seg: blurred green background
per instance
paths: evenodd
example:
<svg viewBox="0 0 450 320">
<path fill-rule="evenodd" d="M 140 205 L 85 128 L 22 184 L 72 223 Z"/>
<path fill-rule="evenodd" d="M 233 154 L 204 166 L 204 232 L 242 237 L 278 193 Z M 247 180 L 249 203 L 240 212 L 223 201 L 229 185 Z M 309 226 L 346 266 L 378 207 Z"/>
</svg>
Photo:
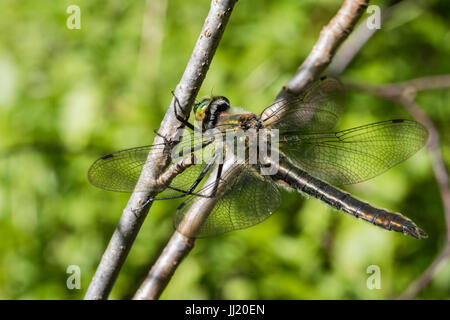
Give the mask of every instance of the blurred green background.
<svg viewBox="0 0 450 320">
<path fill-rule="evenodd" d="M 0 9 L 0 299 L 78 299 L 82 298 L 130 195 L 104 191 L 91 186 L 85 177 L 90 164 L 101 155 L 124 148 L 150 144 L 171 99 L 171 93 L 181 77 L 209 8 L 210 0 L 150 0 L 72 1 L 1 0 Z M 345 189 L 375 205 L 405 213 L 429 234 L 429 238 L 419 241 L 398 233 L 389 232 L 330 209 L 315 199 L 308 200 L 296 193 L 283 192 L 283 206 L 268 220 L 252 228 L 197 241 L 193 250 L 177 271 L 161 299 L 383 299 L 397 297 L 423 272 L 442 248 L 446 238 L 442 205 L 427 151 L 423 149 L 408 161 L 369 181 Z M 321 29 L 337 11 L 342 1 L 240 0 L 236 6 L 199 96 L 214 94 L 226 95 L 233 104 L 258 113 L 271 102 L 310 51 Z M 361 83 L 387 83 L 425 76 L 450 73 L 450 9 L 448 0 L 403 1 L 403 6 L 363 49 L 342 76 Z M 110 296 L 115 300 L 132 296 L 172 233 L 172 216 L 180 200 L 155 202 Z M 346 111 L 339 125 L 341 129 L 393 118 L 411 118 L 402 107 L 362 93 L 350 93 Z M 450 160 L 450 94 L 447 89 L 419 93 L 417 101 L 435 123 L 441 135 L 442 150 L 448 167 Z M 450 299 L 450 265 L 448 261 L 418 297 L 426 299 Z M 78 265 L 82 271 L 81 290 L 69 290 L 66 286 L 68 265 Z M 68 30 L 66 8 L 72 4 L 81 7 L 81 30 Z M 381 290 L 369 290 L 366 285 L 369 265 L 379 265 L 381 273 Z M 383 0 L 370 3 L 384 5 Z"/>
</svg>

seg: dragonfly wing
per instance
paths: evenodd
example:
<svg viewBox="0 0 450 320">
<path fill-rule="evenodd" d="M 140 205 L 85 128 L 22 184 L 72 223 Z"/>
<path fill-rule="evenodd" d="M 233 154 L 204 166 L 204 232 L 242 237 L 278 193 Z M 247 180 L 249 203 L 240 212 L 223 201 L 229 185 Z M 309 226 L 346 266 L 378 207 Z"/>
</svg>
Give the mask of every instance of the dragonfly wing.
<svg viewBox="0 0 450 320">
<path fill-rule="evenodd" d="M 287 137 L 280 142 L 280 150 L 297 165 L 314 176 L 336 185 L 352 184 L 361 182 L 376 176 L 408 158 L 424 146 L 427 140 L 428 132 L 421 124 L 410 120 L 389 120 L 333 133 L 309 135 L 302 135 Z"/>
<path fill-rule="evenodd" d="M 132 192 L 138 179 L 143 166 L 147 159 L 151 146 L 143 146 L 141 147 L 133 148 L 119 151 L 106 155 L 98 159 L 93 163 L 88 172 L 88 179 L 90 183 L 97 187 L 111 191 L 124 192 Z"/>
<path fill-rule="evenodd" d="M 328 77 L 322 80 L 319 80 L 308 86 L 300 96 L 296 97 L 291 97 L 277 101 L 263 111 L 261 115 L 261 118 L 267 128 L 278 128 L 282 132 L 326 132 L 332 130 L 343 110 L 345 96 L 342 84 L 337 79 Z"/>
<path fill-rule="evenodd" d="M 226 173 L 221 179 L 227 186 L 224 192 L 220 194 L 216 204 L 208 217 L 199 231 L 196 237 L 205 237 L 225 233 L 231 231 L 250 227 L 261 222 L 270 216 L 279 206 L 281 202 L 280 192 L 274 182 L 270 179 L 257 173 L 251 166 L 242 166 L 239 171 L 231 177 L 226 177 Z M 190 197 L 182 208 L 177 211 L 174 220 L 174 226 L 177 227 L 188 210 L 195 197 Z"/>
<path fill-rule="evenodd" d="M 170 152 L 166 145 L 162 144 L 163 145 L 145 146 L 118 151 L 104 156 L 96 160 L 88 172 L 88 179 L 90 183 L 97 187 L 111 191 L 122 192 L 133 192 L 143 167 L 147 160 L 150 149 L 159 152 Z M 189 167 L 182 173 L 176 176 L 167 190 L 162 193 L 162 196 L 168 196 L 177 195 L 191 186 L 205 167 L 207 162 L 214 153 L 214 143 L 207 143 L 211 141 L 211 137 L 191 137 L 184 137 L 175 147 L 171 154 L 171 158 L 173 163 L 177 162 L 193 153 L 196 155 L 196 164 Z M 136 190 L 139 191 L 147 191 L 145 190 Z"/>
</svg>

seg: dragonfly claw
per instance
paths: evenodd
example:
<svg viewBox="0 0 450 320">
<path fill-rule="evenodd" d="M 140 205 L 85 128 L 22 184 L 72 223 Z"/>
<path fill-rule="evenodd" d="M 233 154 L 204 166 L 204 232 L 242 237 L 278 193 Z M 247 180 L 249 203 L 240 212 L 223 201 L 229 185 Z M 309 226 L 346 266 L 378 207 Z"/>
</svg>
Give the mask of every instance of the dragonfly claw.
<svg viewBox="0 0 450 320">
<path fill-rule="evenodd" d="M 170 148 L 174 148 L 173 147 L 177 141 L 176 141 L 169 139 L 165 136 L 161 134 L 156 130 L 153 130 L 156 135 L 160 137 L 164 140 L 164 144 L 170 147 Z"/>
<path fill-rule="evenodd" d="M 139 206 L 137 208 L 131 209 L 131 210 L 136 217 L 150 202 L 154 200 L 154 198 L 148 198 L 144 203 L 141 199 L 139 202 Z"/>
</svg>

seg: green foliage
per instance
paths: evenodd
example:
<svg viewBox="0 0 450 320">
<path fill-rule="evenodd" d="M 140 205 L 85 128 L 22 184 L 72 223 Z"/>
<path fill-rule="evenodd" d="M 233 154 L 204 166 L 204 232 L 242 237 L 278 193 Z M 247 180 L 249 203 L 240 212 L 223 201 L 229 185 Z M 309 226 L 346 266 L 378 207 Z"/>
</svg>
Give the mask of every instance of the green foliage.
<svg viewBox="0 0 450 320">
<path fill-rule="evenodd" d="M 110 193 L 88 185 L 86 173 L 91 163 L 102 154 L 129 147 L 150 144 L 171 99 L 171 91 L 180 79 L 209 8 L 209 0 L 87 1 L 33 1 L 1 0 L 0 6 L 0 171 L 0 299 L 81 299 L 128 199 L 128 194 Z M 396 297 L 425 269 L 441 249 L 445 240 L 443 209 L 427 151 L 423 150 L 406 162 L 370 181 L 346 189 L 373 204 L 404 213 L 413 219 L 429 234 L 429 238 L 420 241 L 381 229 L 332 210 L 316 200 L 306 200 L 296 193 L 283 193 L 283 205 L 273 217 L 252 228 L 198 241 L 194 249 L 177 271 L 162 299 L 317 299 L 379 299 Z M 248 1 L 238 1 L 198 98 L 212 93 L 226 95 L 234 105 L 258 112 L 270 103 L 309 52 L 323 27 L 338 9 L 341 1 Z M 388 83 L 423 76 L 450 73 L 450 8 L 447 0 L 425 0 L 407 2 L 369 42 L 345 72 L 346 77 L 367 83 Z M 179 202 L 175 200 L 155 203 L 129 256 L 111 296 L 115 299 L 131 297 L 172 232 L 172 215 Z M 350 93 L 340 129 L 386 119 L 410 117 L 400 106 L 360 93 Z M 418 102 L 435 123 L 441 134 L 442 151 L 448 166 L 450 162 L 450 119 L 449 90 L 436 90 L 419 94 Z M 450 299 L 450 266 L 447 262 L 419 297 L 427 299 Z M 78 264 L 82 273 L 81 290 L 67 290 L 66 267 Z M 81 30 L 68 30 L 66 8 L 72 3 L 81 7 Z M 378 265 L 381 270 L 381 290 L 369 290 L 366 286 L 368 265 Z"/>
</svg>

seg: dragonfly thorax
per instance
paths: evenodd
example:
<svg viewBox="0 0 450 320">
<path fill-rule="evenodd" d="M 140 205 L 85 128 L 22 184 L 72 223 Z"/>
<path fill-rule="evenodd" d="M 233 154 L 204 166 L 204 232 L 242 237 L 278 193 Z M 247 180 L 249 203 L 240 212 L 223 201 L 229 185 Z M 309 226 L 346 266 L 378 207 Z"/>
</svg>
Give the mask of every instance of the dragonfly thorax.
<svg viewBox="0 0 450 320">
<path fill-rule="evenodd" d="M 260 117 L 252 113 L 247 113 L 249 114 L 242 114 L 239 118 L 239 124 L 240 128 L 244 130 L 252 129 L 259 129 L 263 128 L 263 125 L 261 121 Z"/>
<path fill-rule="evenodd" d="M 230 111 L 231 107 L 229 100 L 225 97 L 221 96 L 215 96 L 210 98 L 204 99 L 199 103 L 195 105 L 193 109 L 195 116 L 196 121 L 202 121 L 202 130 L 206 130 L 214 128 L 217 124 L 219 120 L 220 115 L 225 112 Z"/>
</svg>

